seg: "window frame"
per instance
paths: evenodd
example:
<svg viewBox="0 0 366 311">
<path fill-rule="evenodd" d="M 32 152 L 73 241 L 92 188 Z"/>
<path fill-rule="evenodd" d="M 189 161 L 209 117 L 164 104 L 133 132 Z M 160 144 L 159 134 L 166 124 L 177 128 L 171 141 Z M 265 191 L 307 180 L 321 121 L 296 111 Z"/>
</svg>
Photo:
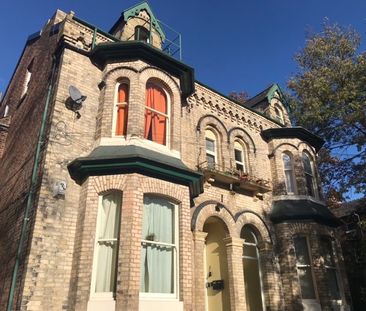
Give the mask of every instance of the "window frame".
<svg viewBox="0 0 366 311">
<path fill-rule="evenodd" d="M 173 293 L 155 293 L 141 292 L 141 289 L 139 287 L 139 299 L 146 300 L 154 299 L 173 300 L 179 300 L 179 290 L 180 292 L 179 283 L 180 281 L 179 276 L 180 248 L 179 225 L 179 204 L 170 199 L 165 196 L 156 194 L 145 193 L 143 198 L 148 197 L 163 199 L 165 200 L 174 207 L 174 219 L 173 223 L 174 227 L 173 232 L 174 240 L 174 244 L 159 242 L 152 243 L 152 241 L 142 239 L 142 233 L 141 231 L 140 246 L 141 251 L 143 243 L 147 244 L 164 245 L 172 246 L 173 250 L 173 263 L 174 264 L 173 271 L 173 275 L 174 279 L 173 284 Z M 140 283 L 141 281 L 141 270 L 140 272 Z M 142 259 L 140 257 L 140 265 Z M 142 221 L 143 223 L 143 216 Z"/>
<path fill-rule="evenodd" d="M 141 25 L 136 25 L 134 29 L 134 40 L 136 41 L 140 41 L 149 44 L 151 44 L 152 39 L 150 31 L 145 27 Z M 141 32 L 140 31 L 142 28 L 144 33 L 147 35 L 146 40 L 140 39 Z"/>
<path fill-rule="evenodd" d="M 307 151 L 303 151 L 302 154 L 302 161 L 304 174 L 305 180 L 305 184 L 307 192 L 306 194 L 317 199 L 319 198 L 319 195 L 317 185 L 316 177 L 314 167 L 314 163 L 313 159 Z M 305 162 L 305 158 L 307 158 L 309 162 L 309 165 L 310 171 L 307 171 Z M 311 189 L 309 189 L 308 184 L 308 178 L 311 178 Z"/>
<path fill-rule="evenodd" d="M 249 170 L 248 160 L 248 156 L 247 147 L 241 140 L 237 139 L 235 139 L 234 142 L 234 155 L 235 169 L 242 174 L 247 174 Z M 238 161 L 236 158 L 236 154 L 235 152 L 236 150 L 240 151 L 242 157 L 241 161 Z M 238 165 L 240 165 L 244 168 L 242 170 L 238 169 Z M 238 146 L 238 148 L 235 147 Z"/>
<path fill-rule="evenodd" d="M 284 124 L 284 117 L 282 108 L 277 104 L 274 105 L 275 119 L 282 124 Z"/>
<path fill-rule="evenodd" d="M 334 240 L 329 236 L 320 236 L 320 239 L 319 239 L 321 247 L 320 248 L 321 252 L 321 256 L 323 256 L 325 272 L 329 271 L 333 271 L 334 272 L 337 284 L 338 294 L 338 298 L 333 298 L 330 292 L 329 293 L 331 300 L 335 302 L 340 303 L 342 300 L 342 284 L 340 276 L 336 251 L 334 243 Z M 322 244 L 324 243 L 329 243 L 331 260 L 333 261 L 333 266 L 326 265 L 326 261 L 323 255 L 325 250 Z M 328 283 L 327 276 L 327 272 L 325 278 L 328 285 Z"/>
<path fill-rule="evenodd" d="M 32 59 L 28 66 L 27 66 L 25 75 L 23 85 L 21 97 L 22 98 L 28 93 L 29 87 L 32 77 L 33 71 L 33 67 L 34 59 Z"/>
<path fill-rule="evenodd" d="M 114 91 L 113 111 L 112 130 L 112 137 L 122 138 L 126 138 L 127 136 L 128 121 L 129 117 L 128 117 L 130 97 L 130 84 L 128 79 L 123 78 L 116 83 Z M 125 135 L 116 135 L 117 129 L 118 109 L 121 104 L 125 107 L 127 107 L 127 114 L 126 131 Z M 128 92 L 127 96 L 128 100 L 127 102 L 119 103 L 119 88 L 121 84 L 126 84 L 128 88 Z"/>
<path fill-rule="evenodd" d="M 288 195 L 292 195 L 297 194 L 297 188 L 295 172 L 294 167 L 294 162 L 292 153 L 286 151 L 282 153 L 282 161 L 284 177 L 286 189 L 286 191 Z M 284 156 L 288 156 L 290 159 L 290 164 L 291 168 L 286 168 L 284 157 Z M 289 191 L 290 187 L 289 186 L 286 172 L 289 172 L 289 174 L 292 184 L 293 191 Z"/>
<path fill-rule="evenodd" d="M 309 238 L 307 235 L 295 235 L 293 238 L 294 247 L 295 259 L 296 263 L 295 264 L 297 276 L 300 292 L 300 296 L 302 301 L 310 303 L 318 303 L 319 299 L 317 287 L 317 285 L 315 281 L 315 276 L 313 266 L 313 262 L 311 248 Z M 311 282 L 312 282 L 314 293 L 314 298 L 303 298 L 302 288 L 300 278 L 299 269 L 303 269 L 306 268 L 310 269 Z M 297 261 L 296 246 L 295 239 L 299 239 L 300 238 L 305 239 L 305 242 L 307 254 L 309 259 L 309 264 L 299 265 Z"/>
<path fill-rule="evenodd" d="M 205 152 L 205 158 L 207 165 L 208 168 L 217 169 L 218 163 L 218 141 L 217 136 L 213 129 L 209 128 L 206 128 L 205 131 L 205 140 L 204 144 Z M 208 149 L 207 146 L 207 141 L 213 142 L 214 150 L 214 151 Z M 214 160 L 213 167 L 210 166 L 210 164 L 208 160 L 208 156 L 214 157 L 213 158 Z"/>
<path fill-rule="evenodd" d="M 101 209 L 103 206 L 103 197 L 109 194 L 114 193 L 120 196 L 119 207 L 119 219 L 117 224 L 118 228 L 118 234 L 117 238 L 110 239 L 117 244 L 116 257 L 116 266 L 115 277 L 117 282 L 118 265 L 119 247 L 120 235 L 123 198 L 122 197 L 122 192 L 118 190 L 113 190 L 102 193 L 98 197 L 98 207 L 96 223 L 96 228 L 95 232 L 93 257 L 92 266 L 92 273 L 90 289 L 90 300 L 115 300 L 116 290 L 109 292 L 96 292 L 95 288 L 96 286 L 96 281 L 98 266 L 98 249 L 99 251 L 98 245 L 99 241 L 98 236 L 101 224 Z M 116 282 L 115 287 L 117 283 Z"/>
<path fill-rule="evenodd" d="M 266 310 L 266 307 L 263 283 L 263 275 L 261 262 L 261 258 L 258 246 L 258 239 L 254 229 L 250 226 L 244 226 L 242 229 L 243 232 L 245 229 L 248 229 L 253 237 L 254 237 L 255 243 L 247 242 L 246 243 L 244 238 L 243 247 L 243 256 L 242 254 L 243 268 L 244 273 L 245 275 L 244 259 L 255 260 L 257 260 L 258 264 L 258 270 L 260 286 L 261 295 L 262 303 L 262 311 Z M 245 245 L 255 247 L 256 251 L 256 258 L 250 256 L 246 256 L 245 253 Z M 246 290 L 245 288 L 245 295 L 247 295 Z M 241 237 L 242 238 L 243 238 L 243 234 L 242 232 Z"/>
<path fill-rule="evenodd" d="M 158 82 L 154 81 L 147 81 L 145 87 L 145 94 L 144 113 L 144 117 L 146 109 L 150 110 L 153 114 L 154 113 L 164 116 L 166 119 L 166 123 L 165 144 L 161 144 L 151 139 L 151 140 L 144 136 L 144 139 L 153 143 L 170 148 L 170 135 L 171 131 L 170 126 L 171 122 L 170 118 L 171 112 L 171 101 L 170 96 L 168 92 L 165 87 L 161 85 L 162 84 Z M 165 96 L 166 100 L 166 113 L 163 113 L 146 105 L 146 96 L 149 85 L 152 85 L 162 90 Z M 145 116 L 144 119 L 144 130 L 145 132 L 146 121 Z"/>
</svg>

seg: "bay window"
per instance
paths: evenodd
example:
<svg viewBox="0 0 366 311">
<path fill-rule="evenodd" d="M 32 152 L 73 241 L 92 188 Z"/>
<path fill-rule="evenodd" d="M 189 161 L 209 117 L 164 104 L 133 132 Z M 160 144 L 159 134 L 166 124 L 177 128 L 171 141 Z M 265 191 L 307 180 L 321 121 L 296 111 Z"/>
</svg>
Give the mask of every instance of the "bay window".
<svg viewBox="0 0 366 311">
<path fill-rule="evenodd" d="M 176 205 L 164 198 L 147 195 L 144 197 L 141 248 L 140 279 L 140 293 L 144 296 L 175 297 L 177 295 L 178 243 L 178 225 L 177 209 Z"/>
</svg>

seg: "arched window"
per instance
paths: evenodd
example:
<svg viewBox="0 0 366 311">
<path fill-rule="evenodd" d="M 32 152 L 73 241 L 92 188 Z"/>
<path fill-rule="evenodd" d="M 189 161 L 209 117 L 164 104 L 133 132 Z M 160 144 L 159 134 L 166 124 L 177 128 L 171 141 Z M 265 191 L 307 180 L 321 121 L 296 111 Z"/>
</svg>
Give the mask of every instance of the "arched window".
<svg viewBox="0 0 366 311">
<path fill-rule="evenodd" d="M 145 27 L 141 26 L 136 26 L 135 29 L 135 40 L 142 41 L 148 43 L 150 43 L 150 33 Z"/>
<path fill-rule="evenodd" d="M 277 106 L 274 107 L 275 115 L 276 120 L 283 124 L 284 122 L 283 118 L 283 114 L 282 109 Z"/>
<path fill-rule="evenodd" d="M 288 194 L 294 194 L 296 190 L 295 183 L 294 171 L 293 162 L 293 158 L 291 154 L 287 152 L 283 153 L 282 157 L 284 170 L 285 180 L 286 189 Z"/>
<path fill-rule="evenodd" d="M 313 163 L 309 155 L 305 152 L 303 152 L 302 157 L 304 169 L 305 179 L 306 183 L 307 193 L 309 196 L 316 196 L 316 190 L 314 174 L 313 167 Z"/>
<path fill-rule="evenodd" d="M 243 256 L 243 266 L 244 274 L 245 292 L 246 298 L 247 310 L 252 311 L 261 311 L 265 310 L 264 303 L 263 292 L 262 277 L 258 247 L 258 243 L 257 238 L 253 230 L 248 226 L 244 226 L 241 233 L 241 238 L 244 239 Z"/>
<path fill-rule="evenodd" d="M 119 241 L 120 220 L 121 210 L 121 192 L 117 191 L 112 191 L 100 197 L 98 211 L 93 264 L 92 289 L 91 294 L 98 297 L 113 298 L 116 288 L 117 262 L 117 257 Z"/>
<path fill-rule="evenodd" d="M 217 161 L 217 141 L 216 136 L 212 130 L 208 129 L 206 129 L 205 134 L 205 141 L 206 155 L 207 167 L 213 169 L 216 167 Z"/>
<path fill-rule="evenodd" d="M 169 110 L 166 92 L 158 86 L 152 83 L 148 83 L 146 89 L 145 121 L 144 138 L 158 143 L 163 145 L 167 145 L 167 140 L 169 124 Z"/>
<path fill-rule="evenodd" d="M 118 86 L 117 94 L 116 111 L 116 126 L 115 135 L 118 136 L 125 136 L 127 133 L 128 112 L 129 90 L 129 85 L 126 83 L 120 83 Z"/>
<path fill-rule="evenodd" d="M 246 149 L 243 143 L 242 143 L 237 140 L 235 141 L 234 142 L 234 150 L 235 168 L 241 173 L 245 173 L 247 172 L 246 155 L 247 157 Z"/>
</svg>

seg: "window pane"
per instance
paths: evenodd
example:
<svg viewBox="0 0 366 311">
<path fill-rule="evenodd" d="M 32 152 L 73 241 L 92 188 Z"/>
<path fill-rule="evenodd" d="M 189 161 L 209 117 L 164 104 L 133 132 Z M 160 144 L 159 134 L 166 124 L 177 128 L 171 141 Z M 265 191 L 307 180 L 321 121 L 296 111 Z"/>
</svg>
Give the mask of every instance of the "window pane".
<svg viewBox="0 0 366 311">
<path fill-rule="evenodd" d="M 235 161 L 242 162 L 243 162 L 243 158 L 242 151 L 237 149 L 234 149 L 235 157 Z"/>
<path fill-rule="evenodd" d="M 310 261 L 308 251 L 307 242 L 305 237 L 296 237 L 294 240 L 297 263 L 297 264 L 302 265 L 310 265 Z"/>
<path fill-rule="evenodd" d="M 206 138 L 206 150 L 213 152 L 215 152 L 215 141 L 208 138 Z"/>
<path fill-rule="evenodd" d="M 291 157 L 287 154 L 283 154 L 283 159 L 285 171 L 286 169 L 291 170 L 292 170 L 292 164 Z"/>
<path fill-rule="evenodd" d="M 260 278 L 259 269 L 259 264 L 258 260 L 244 259 L 243 260 L 244 270 L 244 274 L 245 292 L 246 296 L 247 310 L 252 311 L 262 311 L 263 309 L 262 298 Z"/>
<path fill-rule="evenodd" d="M 312 175 L 312 171 L 311 164 L 309 157 L 307 154 L 303 153 L 303 162 L 305 173 Z"/>
<path fill-rule="evenodd" d="M 175 242 L 176 237 L 174 235 L 175 205 L 162 198 L 144 196 L 143 218 L 142 239 L 150 242 L 142 242 L 141 257 L 140 291 L 147 293 L 174 293 Z M 157 243 L 164 243 L 172 245 L 162 245 Z"/>
<path fill-rule="evenodd" d="M 110 239 L 117 238 L 118 236 L 120 212 L 120 201 L 121 195 L 118 193 L 110 193 L 103 196 L 102 201 L 102 206 L 99 212 L 99 222 L 98 239 Z"/>
<path fill-rule="evenodd" d="M 95 288 L 95 292 L 115 292 L 116 271 L 117 251 L 118 246 L 117 241 L 110 241 L 108 242 L 98 242 L 98 254 L 97 263 L 98 261 L 97 270 Z"/>
<path fill-rule="evenodd" d="M 314 196 L 313 181 L 313 177 L 310 175 L 306 174 L 305 177 L 306 179 L 307 193 L 309 196 Z"/>
<path fill-rule="evenodd" d="M 298 268 L 298 272 L 300 283 L 301 289 L 302 299 L 315 299 L 315 293 L 312 276 L 311 270 L 310 266 L 305 268 Z"/>
<path fill-rule="evenodd" d="M 211 169 L 215 168 L 215 156 L 208 154 L 206 154 L 207 164 L 208 168 L 213 168 Z"/>
<path fill-rule="evenodd" d="M 142 257 L 141 266 L 140 289 L 141 292 L 150 293 L 174 293 L 174 252 L 173 247 L 169 246 L 153 245 L 146 245 L 148 244 L 142 246 L 141 253 L 141 259 Z"/>
<path fill-rule="evenodd" d="M 327 238 L 321 238 L 320 240 L 321 250 L 321 254 L 324 260 L 325 265 L 335 267 L 335 265 L 332 248 L 331 240 Z"/>
<path fill-rule="evenodd" d="M 333 299 L 340 299 L 340 293 L 338 285 L 337 274 L 335 269 L 326 269 L 326 275 L 327 283 L 332 300 Z"/>
<path fill-rule="evenodd" d="M 291 170 L 286 170 L 285 173 L 286 182 L 287 190 L 288 193 L 294 193 L 294 184 L 293 171 Z"/>
</svg>

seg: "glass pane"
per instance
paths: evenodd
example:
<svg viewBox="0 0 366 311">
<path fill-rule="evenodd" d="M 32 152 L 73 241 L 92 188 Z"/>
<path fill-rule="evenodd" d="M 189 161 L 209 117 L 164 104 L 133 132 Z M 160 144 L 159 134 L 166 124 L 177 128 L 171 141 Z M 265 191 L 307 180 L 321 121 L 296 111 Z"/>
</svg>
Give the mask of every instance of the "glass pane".
<svg viewBox="0 0 366 311">
<path fill-rule="evenodd" d="M 321 254 L 324 260 L 325 264 L 325 265 L 333 267 L 335 267 L 335 265 L 332 248 L 331 240 L 327 238 L 321 238 L 320 240 L 321 250 Z"/>
<path fill-rule="evenodd" d="M 95 287 L 96 292 L 115 292 L 116 271 L 117 251 L 118 246 L 117 241 L 114 242 L 98 242 L 97 247 L 98 247 L 97 268 Z"/>
<path fill-rule="evenodd" d="M 303 162 L 305 173 L 312 175 L 312 171 L 311 164 L 309 157 L 307 154 L 303 153 Z"/>
<path fill-rule="evenodd" d="M 110 239 L 117 238 L 119 229 L 120 213 L 120 208 L 121 194 L 117 192 L 107 194 L 102 197 L 102 207 L 99 211 L 99 222 L 98 239 Z"/>
<path fill-rule="evenodd" d="M 283 154 L 283 158 L 284 168 L 285 170 L 289 169 L 287 170 L 292 170 L 292 164 L 291 157 L 287 154 Z"/>
<path fill-rule="evenodd" d="M 332 299 L 340 299 L 340 294 L 338 285 L 337 274 L 335 269 L 326 269 L 326 274 L 327 282 L 330 294 Z"/>
<path fill-rule="evenodd" d="M 285 174 L 286 182 L 287 192 L 290 193 L 294 193 L 294 184 L 293 171 L 291 170 L 285 170 Z"/>
<path fill-rule="evenodd" d="M 242 231 L 241 237 L 246 241 L 244 242 L 256 244 L 257 242 L 254 232 L 247 226 L 245 226 Z"/>
<path fill-rule="evenodd" d="M 246 256 L 257 259 L 257 247 L 255 246 L 249 245 L 245 245 L 244 243 L 244 251 L 243 255 Z"/>
<path fill-rule="evenodd" d="M 306 174 L 305 176 L 306 180 L 307 191 L 309 196 L 314 196 L 313 181 L 313 177 L 310 175 Z"/>
<path fill-rule="evenodd" d="M 295 238 L 294 239 L 295 250 L 296 254 L 297 264 L 302 265 L 310 265 L 310 261 L 308 251 L 307 242 L 305 237 L 297 237 Z"/>
<path fill-rule="evenodd" d="M 310 267 L 305 267 L 307 268 L 298 268 L 298 272 L 300 283 L 301 289 L 302 299 L 315 299 L 315 293 L 312 276 Z"/>
<path fill-rule="evenodd" d="M 143 222 L 143 226 L 142 239 L 152 241 L 168 243 L 174 243 L 174 205 L 168 201 L 164 199 L 155 197 L 151 197 L 145 196 L 144 201 Z"/>
<path fill-rule="evenodd" d="M 236 170 L 240 171 L 244 171 L 244 168 L 242 164 L 236 163 Z"/>
<path fill-rule="evenodd" d="M 262 297 L 260 277 L 258 260 L 244 259 L 243 258 L 244 272 L 245 292 L 246 296 L 247 310 L 254 311 L 262 311 L 263 309 Z"/>
<path fill-rule="evenodd" d="M 140 292 L 151 293 L 174 293 L 174 249 L 170 246 L 143 244 L 141 251 L 141 264 L 140 287 Z"/>
<path fill-rule="evenodd" d="M 242 151 L 237 149 L 234 149 L 235 159 L 235 161 L 242 162 L 243 162 L 243 160 Z"/>
<path fill-rule="evenodd" d="M 215 168 L 215 156 L 208 154 L 206 154 L 206 156 L 208 168 L 213 168 L 211 169 Z"/>
<path fill-rule="evenodd" d="M 206 150 L 213 152 L 215 152 L 215 141 L 208 138 L 206 138 Z"/>
</svg>

